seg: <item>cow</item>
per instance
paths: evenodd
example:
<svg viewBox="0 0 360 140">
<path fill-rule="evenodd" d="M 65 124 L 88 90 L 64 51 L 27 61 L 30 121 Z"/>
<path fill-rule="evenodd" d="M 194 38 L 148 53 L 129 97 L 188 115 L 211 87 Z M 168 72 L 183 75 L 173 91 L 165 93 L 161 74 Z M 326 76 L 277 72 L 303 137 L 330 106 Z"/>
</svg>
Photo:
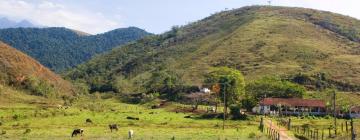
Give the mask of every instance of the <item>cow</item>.
<svg viewBox="0 0 360 140">
<path fill-rule="evenodd" d="M 89 119 L 86 119 L 86 123 L 88 123 L 92 124 L 93 123 L 91 119 L 87 118 Z"/>
<path fill-rule="evenodd" d="M 128 134 L 128 138 L 131 139 L 132 139 L 134 135 L 134 131 L 133 130 L 129 130 Z"/>
<path fill-rule="evenodd" d="M 135 117 L 131 117 L 129 116 L 125 119 L 134 120 L 139 120 L 139 118 Z"/>
<path fill-rule="evenodd" d="M 80 134 L 82 136 L 83 136 L 84 130 L 82 129 L 75 129 L 74 131 L 73 129 L 72 136 L 72 137 L 76 136 Z"/>
<path fill-rule="evenodd" d="M 117 124 L 110 124 L 109 127 L 112 133 L 113 129 L 114 130 L 118 131 L 118 127 Z"/>
</svg>

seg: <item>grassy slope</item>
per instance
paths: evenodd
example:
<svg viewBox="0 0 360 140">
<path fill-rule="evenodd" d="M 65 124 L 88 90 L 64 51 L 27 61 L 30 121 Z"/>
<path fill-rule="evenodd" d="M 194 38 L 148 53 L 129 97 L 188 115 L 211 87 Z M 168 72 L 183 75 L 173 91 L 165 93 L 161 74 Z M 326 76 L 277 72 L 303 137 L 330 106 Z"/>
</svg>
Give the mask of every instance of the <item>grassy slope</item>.
<svg viewBox="0 0 360 140">
<path fill-rule="evenodd" d="M 64 80 L 58 75 L 57 75 L 45 67 L 35 60 L 30 57 L 11 47 L 4 43 L 0 42 L 0 51 L 1 49 L 0 58 L 0 80 L 3 85 L 9 84 L 22 83 L 26 79 L 32 77 L 45 81 L 49 83 L 59 90 L 61 94 L 66 95 L 71 95 L 73 87 L 70 82 Z"/>
<path fill-rule="evenodd" d="M 300 8 L 272 7 L 263 7 L 253 6 L 218 13 L 202 20 L 158 36 L 149 37 L 102 55 L 69 72 L 68 77 L 75 79 L 84 79 L 90 84 L 101 81 L 105 85 L 123 77 L 138 86 L 145 81 L 153 71 L 162 67 L 181 74 L 184 81 L 190 84 L 201 84 L 202 76 L 211 66 L 227 66 L 241 70 L 249 81 L 265 75 L 289 75 L 301 72 L 311 74 L 319 72 L 328 73 L 332 79 L 360 85 L 359 77 L 360 45 L 358 40 L 360 36 L 360 20 L 332 13 Z M 354 31 L 349 34 L 349 30 Z"/>
</svg>

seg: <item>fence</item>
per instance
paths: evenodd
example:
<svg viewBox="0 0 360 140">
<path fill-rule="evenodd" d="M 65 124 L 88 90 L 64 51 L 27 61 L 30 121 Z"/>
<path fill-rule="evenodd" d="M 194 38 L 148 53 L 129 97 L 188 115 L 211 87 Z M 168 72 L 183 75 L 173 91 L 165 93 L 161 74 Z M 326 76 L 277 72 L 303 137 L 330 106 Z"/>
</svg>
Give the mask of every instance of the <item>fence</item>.
<svg viewBox="0 0 360 140">
<path fill-rule="evenodd" d="M 289 130 L 293 130 L 291 131 L 294 132 L 295 136 L 301 139 L 318 140 L 325 140 L 330 138 L 333 139 L 338 140 L 346 140 L 355 139 L 356 135 L 355 134 L 355 127 L 353 122 L 348 121 L 338 122 L 336 128 L 331 124 L 327 125 L 313 125 L 309 124 L 299 125 L 292 125 L 291 119 L 277 119 L 277 124 L 283 126 Z"/>
</svg>

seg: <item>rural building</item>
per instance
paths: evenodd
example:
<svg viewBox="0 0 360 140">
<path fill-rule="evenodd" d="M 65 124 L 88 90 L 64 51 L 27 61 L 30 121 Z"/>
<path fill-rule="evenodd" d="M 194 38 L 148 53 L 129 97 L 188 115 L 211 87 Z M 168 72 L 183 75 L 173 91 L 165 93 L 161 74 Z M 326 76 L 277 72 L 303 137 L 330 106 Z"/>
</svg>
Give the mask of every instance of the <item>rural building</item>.
<svg viewBox="0 0 360 140">
<path fill-rule="evenodd" d="M 293 98 L 263 98 L 259 103 L 259 105 L 253 108 L 253 112 L 258 114 L 279 115 L 279 114 L 286 115 L 326 115 L 326 109 L 325 102 L 322 100 L 309 99 Z"/>
</svg>

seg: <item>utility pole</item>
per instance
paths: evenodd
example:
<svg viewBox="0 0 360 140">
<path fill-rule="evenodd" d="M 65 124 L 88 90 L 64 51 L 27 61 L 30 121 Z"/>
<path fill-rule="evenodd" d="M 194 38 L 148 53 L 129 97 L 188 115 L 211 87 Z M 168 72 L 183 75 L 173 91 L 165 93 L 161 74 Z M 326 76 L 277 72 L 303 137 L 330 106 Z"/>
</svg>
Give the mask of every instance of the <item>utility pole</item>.
<svg viewBox="0 0 360 140">
<path fill-rule="evenodd" d="M 223 131 L 225 129 L 225 125 L 226 115 L 227 110 L 226 101 L 226 84 L 224 84 L 224 96 L 223 94 L 224 100 L 224 105 L 223 118 Z"/>
<path fill-rule="evenodd" d="M 334 127 L 335 131 L 334 129 L 335 135 L 336 137 L 337 134 L 337 125 L 336 120 L 337 122 L 336 116 L 337 118 L 336 111 L 336 91 L 333 91 L 333 111 L 334 123 Z"/>
</svg>

